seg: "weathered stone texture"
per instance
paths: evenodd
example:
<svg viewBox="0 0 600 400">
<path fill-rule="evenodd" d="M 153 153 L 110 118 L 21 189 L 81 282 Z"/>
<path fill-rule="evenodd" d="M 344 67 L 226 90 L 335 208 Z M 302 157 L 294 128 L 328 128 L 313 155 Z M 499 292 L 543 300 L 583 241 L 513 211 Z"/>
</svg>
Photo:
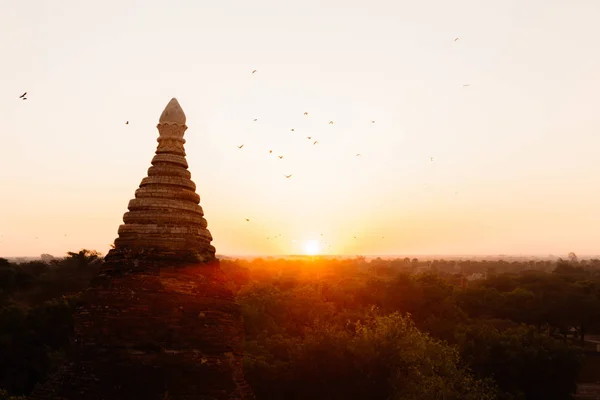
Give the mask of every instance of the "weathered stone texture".
<svg viewBox="0 0 600 400">
<path fill-rule="evenodd" d="M 107 254 L 106 261 L 113 263 L 120 263 L 121 250 L 138 251 L 152 249 L 155 257 L 161 258 L 161 250 L 167 253 L 174 251 L 184 254 L 186 260 L 196 257 L 197 262 L 215 261 L 215 248 L 210 244 L 212 240 L 200 201 L 200 197 L 195 193 L 196 185 L 191 179 L 186 159 L 184 134 L 187 129 L 185 115 L 176 99 L 172 99 L 163 112 L 157 126 L 159 133 L 157 149 L 147 176 L 141 182 L 123 217 L 124 224 L 120 226 L 118 232 L 119 236 L 115 241 L 115 249 Z"/>
</svg>

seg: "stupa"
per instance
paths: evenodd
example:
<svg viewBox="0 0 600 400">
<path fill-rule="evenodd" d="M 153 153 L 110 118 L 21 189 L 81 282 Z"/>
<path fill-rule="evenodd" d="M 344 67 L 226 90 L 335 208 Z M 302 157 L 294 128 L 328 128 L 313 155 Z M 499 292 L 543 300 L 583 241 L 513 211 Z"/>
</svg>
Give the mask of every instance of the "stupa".
<svg viewBox="0 0 600 400">
<path fill-rule="evenodd" d="M 177 100 L 173 98 L 160 116 L 158 146 L 147 176 L 142 181 L 129 205 L 113 247 L 109 252 L 99 275 L 81 296 L 75 316 L 75 335 L 68 361 L 58 372 L 34 390 L 31 399 L 72 400 L 76 399 L 103 400 L 139 399 L 150 400 L 238 400 L 254 399 L 254 395 L 244 379 L 242 367 L 243 324 L 240 310 L 227 286 L 219 264 L 195 186 L 192 181 L 184 151 L 186 124 L 186 117 Z"/>
<path fill-rule="evenodd" d="M 124 224 L 120 226 L 118 232 L 119 236 L 114 243 L 115 248 L 110 251 L 104 260 L 121 265 L 126 261 L 142 257 L 156 260 L 183 260 L 205 262 L 215 261 L 215 248 L 210 244 L 212 240 L 202 208 L 199 204 L 200 198 L 196 191 L 196 186 L 191 177 L 186 159 L 184 134 L 187 129 L 185 115 L 177 100 L 173 98 L 168 104 L 161 115 L 157 126 L 159 133 L 158 146 L 147 176 L 143 179 L 128 206 L 129 211 L 123 217 Z"/>
</svg>

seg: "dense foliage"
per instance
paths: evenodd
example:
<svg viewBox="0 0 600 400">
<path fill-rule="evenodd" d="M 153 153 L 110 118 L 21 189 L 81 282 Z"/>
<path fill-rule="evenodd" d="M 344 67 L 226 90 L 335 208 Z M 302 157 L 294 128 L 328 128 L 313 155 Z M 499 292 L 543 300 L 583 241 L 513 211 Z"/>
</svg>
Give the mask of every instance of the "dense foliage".
<svg viewBox="0 0 600 400">
<path fill-rule="evenodd" d="M 244 313 L 246 332 L 245 374 L 259 399 L 441 399 L 490 399 L 506 400 L 529 399 L 569 399 L 574 391 L 578 372 L 584 360 L 581 346 L 585 335 L 597 332 L 600 308 L 600 262 L 596 260 L 570 260 L 525 262 L 487 261 L 420 261 L 416 259 L 372 260 L 359 257 L 352 259 L 222 260 L 221 265 Z M 71 315 L 79 292 L 85 288 L 102 261 L 98 253 L 82 250 L 63 259 L 14 264 L 0 258 L 0 386 L 0 399 L 27 394 L 64 360 L 73 324 Z"/>
<path fill-rule="evenodd" d="M 101 260 L 96 252 L 83 250 L 77 253 L 69 253 L 66 258 L 49 262 L 35 261 L 15 265 L 0 257 L 0 389 L 0 400 L 10 399 L 9 395 L 17 395 L 28 394 L 38 382 L 42 380 L 63 362 L 73 327 L 72 315 L 76 302 L 77 294 L 86 288 L 90 280 L 97 272 Z"/>
<path fill-rule="evenodd" d="M 230 286 L 244 310 L 247 337 L 245 373 L 259 399 L 493 399 L 569 399 L 575 391 L 577 374 L 583 362 L 582 351 L 570 332 L 582 335 L 597 328 L 594 324 L 600 310 L 600 263 L 596 261 L 480 262 L 439 260 L 424 262 L 414 259 L 370 260 L 358 257 L 345 260 L 306 259 L 302 260 L 284 260 L 222 261 L 222 267 L 231 279 Z M 479 280 L 467 281 L 475 275 Z"/>
</svg>

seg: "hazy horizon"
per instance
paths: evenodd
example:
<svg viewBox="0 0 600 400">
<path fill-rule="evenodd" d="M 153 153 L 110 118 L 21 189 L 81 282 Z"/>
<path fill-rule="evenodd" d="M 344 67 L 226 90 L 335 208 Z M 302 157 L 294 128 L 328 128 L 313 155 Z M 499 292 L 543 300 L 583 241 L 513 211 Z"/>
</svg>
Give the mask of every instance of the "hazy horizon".
<svg viewBox="0 0 600 400">
<path fill-rule="evenodd" d="M 86 247 L 106 254 L 136 189 L 146 174 L 156 147 L 158 117 L 169 100 L 176 96 L 187 116 L 186 155 L 218 254 L 262 254 L 276 256 L 289 253 L 394 254 L 596 254 L 600 237 L 600 160 L 595 154 L 600 145 L 600 54 L 595 50 L 600 32 L 600 2 L 543 1 L 488 3 L 471 0 L 414 2 L 311 0 L 293 5 L 270 0 L 250 3 L 234 0 L 212 4 L 185 1 L 140 3 L 128 0 L 87 3 L 65 0 L 59 5 L 38 0 L 25 3 L 4 2 L 0 31 L 7 39 L 0 44 L 4 62 L 0 64 L 0 170 L 3 194 L 0 198 L 0 258 L 47 253 L 57 256 Z M 27 90 L 27 101 L 17 98 Z"/>
<path fill-rule="evenodd" d="M 252 259 L 263 258 L 267 259 L 276 258 L 339 258 L 347 258 L 364 257 L 370 259 L 376 258 L 389 259 L 406 258 L 404 257 L 415 258 L 421 260 L 448 259 L 494 259 L 498 260 L 503 259 L 552 259 L 557 258 L 568 259 L 568 254 L 469 254 L 465 253 L 447 254 L 345 254 L 332 254 L 322 253 L 314 255 L 302 254 L 280 254 L 276 255 L 270 254 L 222 254 L 216 253 L 217 258 L 240 259 Z M 579 260 L 600 258 L 600 254 L 576 254 Z M 29 260 L 36 259 L 41 259 L 41 255 L 35 256 L 9 256 L 8 259 L 25 259 Z M 67 255 L 61 255 L 49 254 L 58 259 Z"/>
</svg>

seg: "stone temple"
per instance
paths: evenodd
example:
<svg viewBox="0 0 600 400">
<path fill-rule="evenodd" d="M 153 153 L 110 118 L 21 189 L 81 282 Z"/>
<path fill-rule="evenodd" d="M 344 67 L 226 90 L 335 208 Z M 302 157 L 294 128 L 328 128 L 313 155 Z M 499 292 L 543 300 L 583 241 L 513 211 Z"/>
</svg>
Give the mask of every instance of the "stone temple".
<svg viewBox="0 0 600 400">
<path fill-rule="evenodd" d="M 187 129 L 185 115 L 177 100 L 173 98 L 160 116 L 158 146 L 150 168 L 130 201 L 113 247 L 107 255 L 101 272 L 82 295 L 75 316 L 75 335 L 67 363 L 45 383 L 34 390 L 31 399 L 72 400 L 76 399 L 97 400 L 137 399 L 152 400 L 238 400 L 255 399 L 244 379 L 242 365 L 244 332 L 241 312 L 232 294 L 225 286 L 225 280 L 211 243 L 212 239 L 186 159 L 184 134 Z"/>
</svg>

